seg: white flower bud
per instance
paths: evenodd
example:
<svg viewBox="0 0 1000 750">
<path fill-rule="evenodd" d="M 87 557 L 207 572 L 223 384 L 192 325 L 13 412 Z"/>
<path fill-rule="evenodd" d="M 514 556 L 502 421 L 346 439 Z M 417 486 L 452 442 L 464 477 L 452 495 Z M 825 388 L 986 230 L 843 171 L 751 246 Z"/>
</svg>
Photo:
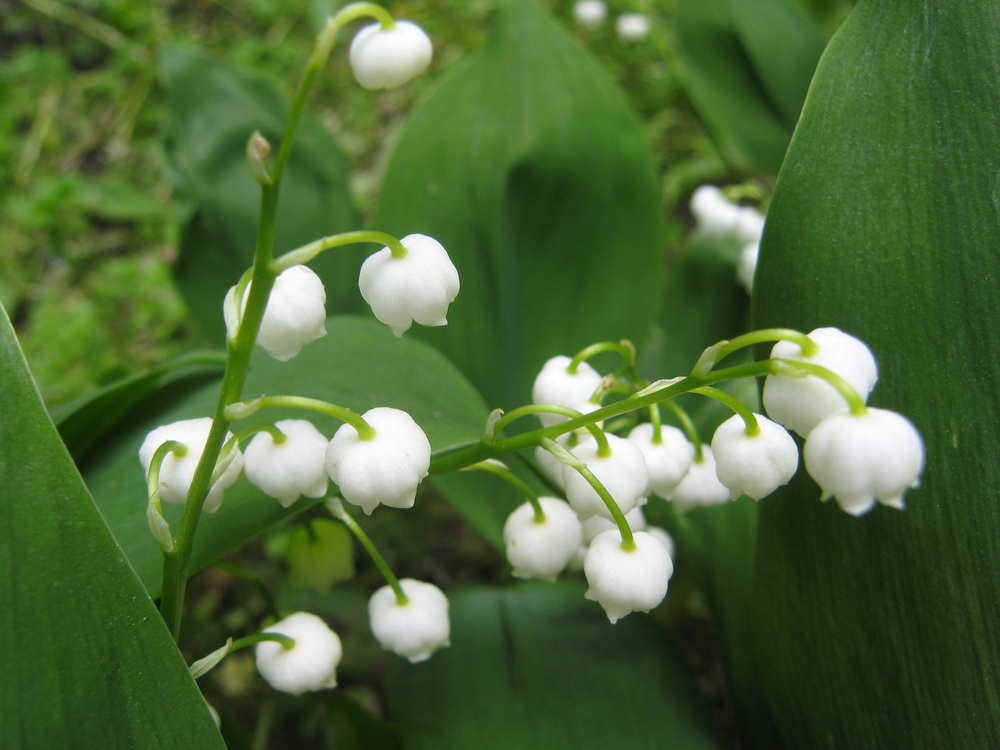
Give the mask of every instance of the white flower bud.
<svg viewBox="0 0 1000 750">
<path fill-rule="evenodd" d="M 543 496 L 538 498 L 546 518 L 540 522 L 536 521 L 534 509 L 529 501 L 516 508 L 506 520 L 503 531 L 507 559 L 512 566 L 514 577 L 554 580 L 565 568 L 582 543 L 583 535 L 580 522 L 572 508 L 565 501 L 552 497 Z"/>
<path fill-rule="evenodd" d="M 259 642 L 255 647 L 255 659 L 258 672 L 275 689 L 294 695 L 336 687 L 336 669 L 342 657 L 342 645 L 339 637 L 319 616 L 305 612 L 297 612 L 270 626 L 264 632 L 280 634 L 295 640 L 294 646 L 287 649 L 280 643 L 272 641 Z"/>
<path fill-rule="evenodd" d="M 667 425 L 661 425 L 661 442 L 653 443 L 653 425 L 649 423 L 642 423 L 633 428 L 628 436 L 628 440 L 637 446 L 642 452 L 649 477 L 649 491 L 665 498 L 669 497 L 688 471 L 693 460 L 695 451 L 694 447 L 681 430 Z"/>
<path fill-rule="evenodd" d="M 286 361 L 297 355 L 306 344 L 326 335 L 325 289 L 319 276 L 305 265 L 288 267 L 278 275 L 272 288 L 257 337 L 257 343 L 271 356 L 280 361 Z M 250 295 L 251 282 L 243 297 L 243 313 Z"/>
<path fill-rule="evenodd" d="M 368 90 L 385 89 L 398 87 L 425 71 L 430 63 L 433 53 L 432 41 L 419 26 L 409 21 L 396 21 L 392 28 L 383 29 L 379 23 L 366 26 L 359 30 L 350 46 L 349 59 L 355 77 L 359 84 Z"/>
<path fill-rule="evenodd" d="M 730 489 L 732 499 L 744 494 L 756 500 L 768 495 L 791 479 L 798 467 L 798 450 L 793 438 L 783 427 L 761 415 L 755 414 L 760 432 L 754 435 L 747 435 L 743 418 L 734 414 L 717 428 L 712 440 L 711 446 L 716 465 L 716 473 L 720 482 Z"/>
<path fill-rule="evenodd" d="M 414 663 L 428 659 L 434 651 L 449 645 L 450 628 L 448 600 L 443 592 L 432 584 L 410 579 L 403 579 L 399 583 L 409 601 L 405 605 L 400 605 L 392 588 L 387 585 L 381 588 L 371 597 L 368 608 L 371 630 L 383 648 L 394 652 Z"/>
<path fill-rule="evenodd" d="M 615 29 L 619 40 L 623 42 L 634 42 L 645 38 L 650 33 L 650 21 L 646 15 L 639 13 L 622 13 L 616 20 Z"/>
<path fill-rule="evenodd" d="M 762 401 L 769 417 L 804 437 L 823 419 L 834 412 L 845 410 L 848 406 L 843 396 L 825 380 L 816 376 L 768 375 L 765 379 L 762 395 Z M 819 347 L 812 356 L 804 356 L 798 344 L 788 341 L 778 341 L 772 349 L 770 357 L 806 362 L 823 366 L 846 380 L 865 401 L 877 381 L 877 367 L 873 354 L 864 342 L 832 326 L 813 330 L 808 335 Z"/>
<path fill-rule="evenodd" d="M 684 511 L 697 506 L 706 506 L 722 504 L 730 500 L 730 490 L 719 481 L 716 471 L 716 462 L 710 446 L 703 444 L 701 448 L 702 452 L 702 459 L 700 463 L 696 458 L 692 463 L 687 473 L 670 497 L 679 511 Z"/>
<path fill-rule="evenodd" d="M 604 609 L 611 623 L 634 611 L 648 611 L 658 605 L 666 595 L 669 579 L 673 571 L 673 563 L 663 544 L 647 532 L 635 532 L 633 536 L 636 547 L 630 551 L 623 550 L 621 534 L 616 528 L 599 534 L 591 543 L 584 562 L 584 571 L 589 586 L 584 596 L 590 600 L 597 601 Z"/>
<path fill-rule="evenodd" d="M 588 401 L 602 383 L 602 376 L 586 362 L 580 362 L 573 374 L 567 371 L 572 359 L 561 354 L 548 360 L 535 378 L 532 389 L 532 402 L 538 404 L 552 404 L 580 410 L 580 405 Z M 539 418 L 544 426 L 551 426 L 568 420 L 565 416 L 549 413 L 539 413 Z"/>
<path fill-rule="evenodd" d="M 590 470 L 605 487 L 623 513 L 627 513 L 640 504 L 648 489 L 648 475 L 641 450 L 625 439 L 612 435 L 606 435 L 611 452 L 606 456 L 598 456 L 598 443 L 591 438 L 582 442 L 573 452 L 576 457 L 587 465 Z M 570 466 L 563 466 L 563 480 L 568 501 L 582 520 L 596 514 L 611 519 L 612 515 L 606 504 L 582 475 Z"/>
<path fill-rule="evenodd" d="M 924 446 L 919 433 L 911 422 L 898 413 L 869 406 L 862 415 L 845 412 L 836 413 L 821 421 L 810 433 L 804 444 L 804 459 L 807 470 L 820 486 L 825 500 L 833 495 L 843 510 L 857 516 L 871 509 L 876 502 L 903 510 L 903 494 L 906 489 L 917 486 L 924 460 Z"/>
<path fill-rule="evenodd" d="M 155 428 L 146 437 L 139 450 L 139 460 L 147 474 L 154 454 L 161 445 L 168 441 L 177 441 L 188 448 L 183 458 L 170 453 L 164 459 L 161 465 L 159 477 L 159 491 L 161 501 L 171 503 L 185 503 L 195 471 L 200 460 L 212 425 L 212 419 L 206 417 L 179 421 Z M 243 467 L 244 458 L 238 448 L 231 462 L 212 486 L 206 498 L 203 508 L 205 512 L 214 513 L 221 505 L 224 490 L 236 482 Z M 229 440 L 233 434 L 227 433 L 225 440 Z"/>
<path fill-rule="evenodd" d="M 759 241 L 750 241 L 742 247 L 738 258 L 737 267 L 737 280 L 745 289 L 748 295 L 752 294 L 753 286 L 759 254 Z"/>
<path fill-rule="evenodd" d="M 399 240 L 408 251 L 406 257 L 393 257 L 388 246 L 367 258 L 362 265 L 359 278 L 359 289 L 377 319 L 388 326 L 398 338 L 415 322 L 427 326 L 442 326 L 447 324 L 446 316 L 449 304 L 456 298 L 460 288 L 459 275 L 444 247 L 431 237 L 419 234 L 411 234 Z"/>
<path fill-rule="evenodd" d="M 607 14 L 607 5 L 601 0 L 577 0 L 573 8 L 574 19 L 580 26 L 591 29 L 597 28 L 602 25 L 606 18 Z"/>
<path fill-rule="evenodd" d="M 345 500 L 359 506 L 369 515 L 379 503 L 396 508 L 410 508 L 414 503 L 417 486 L 427 474 L 430 462 L 431 448 L 425 433 L 406 412 L 388 407 L 377 407 L 365 413 L 362 418 L 377 432 L 371 440 L 361 440 L 355 427 L 345 423 L 340 427 L 330 442 L 326 455 L 327 470 L 332 480 L 338 485 Z"/>
<path fill-rule="evenodd" d="M 286 436 L 282 443 L 275 443 L 270 433 L 263 431 L 256 434 L 245 449 L 245 474 L 250 482 L 268 495 L 279 500 L 282 506 L 289 507 L 302 495 L 314 498 L 322 497 L 326 492 L 328 481 L 325 463 L 325 456 L 329 442 L 310 421 L 291 419 L 276 422 L 275 426 Z"/>
</svg>

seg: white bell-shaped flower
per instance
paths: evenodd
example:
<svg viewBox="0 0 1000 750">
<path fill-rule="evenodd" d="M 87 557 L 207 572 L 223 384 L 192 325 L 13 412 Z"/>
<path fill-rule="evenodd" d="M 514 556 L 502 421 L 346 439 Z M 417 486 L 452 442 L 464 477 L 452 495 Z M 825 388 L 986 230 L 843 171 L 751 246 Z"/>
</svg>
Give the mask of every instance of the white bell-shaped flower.
<svg viewBox="0 0 1000 750">
<path fill-rule="evenodd" d="M 442 326 L 447 324 L 446 316 L 449 305 L 458 295 L 460 284 L 458 273 L 444 247 L 431 237 L 419 234 L 411 234 L 399 240 L 407 250 L 406 257 L 394 257 L 387 246 L 367 258 L 362 265 L 359 278 L 359 286 L 362 296 L 370 306 L 375 317 L 390 328 L 398 338 L 415 322 L 427 326 Z"/>
<path fill-rule="evenodd" d="M 706 506 L 722 504 L 730 500 L 730 490 L 719 481 L 716 471 L 716 461 L 711 449 L 708 445 L 703 444 L 701 448 L 702 460 L 694 459 L 686 475 L 674 490 L 669 499 L 673 501 L 678 511 L 684 511 L 697 506 Z"/>
<path fill-rule="evenodd" d="M 803 449 L 806 469 L 821 487 L 824 501 L 833 495 L 843 510 L 857 516 L 871 509 L 876 502 L 899 509 L 904 508 L 903 495 L 906 489 L 917 486 L 924 460 L 924 445 L 918 431 L 908 419 L 893 411 L 868 406 L 864 414 L 858 415 L 848 412 L 839 412 L 824 419 L 810 432 Z"/>
<path fill-rule="evenodd" d="M 627 440 L 613 435 L 607 435 L 610 454 L 606 456 L 598 455 L 598 443 L 592 438 L 585 439 L 573 451 L 574 455 L 585 464 L 607 490 L 623 513 L 627 513 L 637 506 L 648 492 L 648 475 L 642 453 L 639 448 Z M 564 466 L 563 471 L 564 486 L 569 503 L 582 520 L 596 514 L 611 519 L 611 512 L 596 491 L 579 472 L 570 466 Z"/>
<path fill-rule="evenodd" d="M 769 417 L 804 437 L 823 419 L 834 412 L 845 410 L 848 406 L 842 395 L 824 379 L 815 376 L 769 375 L 765 378 L 762 395 L 762 401 Z M 823 366 L 843 378 L 866 400 L 877 380 L 877 366 L 873 354 L 864 342 L 834 327 L 814 329 L 808 335 L 818 346 L 818 350 L 810 356 L 804 356 L 799 345 L 789 341 L 779 341 L 772 348 L 770 357 L 805 362 Z"/>
<path fill-rule="evenodd" d="M 155 428 L 146 437 L 139 450 L 139 460 L 147 473 L 154 453 L 165 442 L 174 440 L 187 446 L 187 453 L 181 457 L 170 453 L 164 459 L 161 465 L 159 477 L 159 491 L 161 501 L 171 503 L 185 503 L 198 463 L 201 458 L 212 424 L 212 419 L 207 417 L 179 421 Z M 237 449 L 229 465 L 212 486 L 206 498 L 203 508 L 205 512 L 214 513 L 221 505 L 224 490 L 236 482 L 244 465 L 244 455 Z M 233 434 L 227 433 L 225 440 L 229 440 Z"/>
<path fill-rule="evenodd" d="M 583 543 L 579 546 L 567 568 L 574 571 L 582 571 L 585 557 L 590 544 L 595 537 L 607 530 L 617 528 L 616 523 L 612 520 L 600 516 L 594 515 L 581 522 L 583 533 Z M 640 505 L 624 515 L 629 527 L 633 532 L 647 530 L 648 526 L 642 508 L 647 499 L 643 498 Z"/>
<path fill-rule="evenodd" d="M 603 24 L 606 18 L 608 9 L 606 4 L 601 0 L 577 0 L 573 7 L 573 15 L 576 23 L 585 28 L 593 29 L 597 28 Z"/>
<path fill-rule="evenodd" d="M 514 577 L 554 580 L 566 567 L 581 545 L 583 538 L 581 524 L 575 512 L 566 502 L 558 498 L 542 496 L 538 498 L 545 517 L 542 521 L 536 520 L 533 506 L 527 501 L 513 511 L 506 521 L 503 530 L 507 558 L 513 569 Z"/>
<path fill-rule="evenodd" d="M 681 430 L 667 425 L 661 425 L 661 440 L 657 443 L 653 443 L 654 431 L 652 423 L 641 423 L 631 430 L 627 439 L 638 447 L 643 455 L 649 478 L 649 491 L 665 498 L 669 497 L 688 471 L 693 460 L 695 451 L 694 447 Z"/>
<path fill-rule="evenodd" d="M 740 251 L 737 264 L 737 279 L 744 288 L 748 295 L 752 295 L 753 286 L 759 254 L 760 245 L 759 241 L 752 241 L 743 245 Z"/>
<path fill-rule="evenodd" d="M 346 423 L 340 427 L 329 444 L 326 454 L 326 465 L 330 478 L 338 485 L 345 500 L 359 506 L 369 515 L 379 503 L 396 508 L 410 508 L 414 503 L 417 486 L 427 474 L 430 462 L 431 448 L 425 433 L 406 412 L 388 407 L 376 407 L 363 414 L 363 419 L 377 432 L 373 438 L 363 441 L 354 427 Z"/>
<path fill-rule="evenodd" d="M 641 13 L 630 12 L 628 13 L 623 13 L 616 18 L 615 28 L 617 36 L 621 42 L 635 42 L 643 39 L 649 35 L 650 29 L 650 22 L 648 17 Z"/>
<path fill-rule="evenodd" d="M 743 418 L 734 414 L 717 428 L 712 440 L 711 446 L 716 465 L 716 473 L 719 481 L 729 489 L 733 499 L 744 493 L 756 501 L 770 494 L 790 480 L 798 467 L 798 450 L 793 438 L 782 426 L 759 414 L 755 414 L 760 431 L 753 435 L 747 435 Z"/>
<path fill-rule="evenodd" d="M 573 373 L 567 370 L 572 361 L 569 356 L 559 355 L 549 359 L 543 366 L 535 378 L 532 389 L 532 402 L 538 404 L 552 404 L 580 410 L 579 406 L 590 400 L 602 383 L 602 376 L 586 362 L 580 362 Z M 539 413 L 539 418 L 544 427 L 567 421 L 565 416 L 548 413 Z"/>
<path fill-rule="evenodd" d="M 409 21 L 396 21 L 392 28 L 383 28 L 379 23 L 368 25 L 360 29 L 352 41 L 349 51 L 349 59 L 355 78 L 361 86 L 370 90 L 394 88 L 402 85 L 426 70 L 434 53 L 431 40 L 419 26 Z"/>
<path fill-rule="evenodd" d="M 661 543 L 667 551 L 668 555 L 673 558 L 675 551 L 675 544 L 672 537 L 663 528 L 656 526 L 649 526 L 646 530 L 647 533 Z"/>
<path fill-rule="evenodd" d="M 712 185 L 702 185 L 697 188 L 692 195 L 690 203 L 690 209 L 697 223 L 699 229 L 706 234 L 719 237 L 734 235 L 739 221 L 739 208 L 728 201 L 719 187 Z"/>
<path fill-rule="evenodd" d="M 633 611 L 648 611 L 658 605 L 665 597 L 673 567 L 671 558 L 663 544 L 647 532 L 634 532 L 635 549 L 628 551 L 622 549 L 622 536 L 617 528 L 600 533 L 591 543 L 584 561 L 584 571 L 589 586 L 584 597 L 600 603 L 612 624 Z"/>
<path fill-rule="evenodd" d="M 275 689 L 294 695 L 336 687 L 336 670 L 342 656 L 342 645 L 339 637 L 319 616 L 305 612 L 297 612 L 266 628 L 264 632 L 280 634 L 295 640 L 294 646 L 286 649 L 281 643 L 270 641 L 258 643 L 255 647 L 255 659 L 258 672 Z"/>
<path fill-rule="evenodd" d="M 284 441 L 276 443 L 270 433 L 263 431 L 256 434 L 244 450 L 245 462 L 244 470 L 248 480 L 266 494 L 279 500 L 282 506 L 289 507 L 302 495 L 313 498 L 322 497 L 326 492 L 328 481 L 325 462 L 326 453 L 329 442 L 312 423 L 306 420 L 290 419 L 276 422 L 275 426 L 284 434 Z"/>
<path fill-rule="evenodd" d="M 256 342 L 271 356 L 280 361 L 286 361 L 297 355 L 305 345 L 325 335 L 326 297 L 325 289 L 319 276 L 305 265 L 297 265 L 285 269 L 276 278 L 263 316 Z M 243 297 L 243 309 L 244 313 L 252 284 L 249 284 Z"/>
<path fill-rule="evenodd" d="M 444 593 L 432 584 L 411 579 L 401 579 L 399 583 L 408 600 L 406 604 L 399 604 L 394 591 L 389 585 L 382 587 L 371 597 L 368 608 L 371 630 L 383 648 L 394 652 L 414 663 L 425 661 L 438 649 L 448 646 L 450 634 L 449 603 Z"/>
</svg>

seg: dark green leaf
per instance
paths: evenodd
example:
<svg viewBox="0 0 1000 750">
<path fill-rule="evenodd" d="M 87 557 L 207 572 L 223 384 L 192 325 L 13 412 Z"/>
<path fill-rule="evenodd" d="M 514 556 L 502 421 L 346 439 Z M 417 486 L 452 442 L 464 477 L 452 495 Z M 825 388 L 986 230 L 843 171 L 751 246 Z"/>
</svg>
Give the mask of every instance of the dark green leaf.
<svg viewBox="0 0 1000 750">
<path fill-rule="evenodd" d="M 162 620 L 98 512 L 44 408 L 19 349 L 5 311 L 0 309 L 0 482 L 4 495 L 0 508 L 0 595 L 5 610 L 0 620 L 0 641 L 6 644 L 0 662 L 0 745 L 11 750 L 41 748 L 224 748 L 200 694 Z"/>
<path fill-rule="evenodd" d="M 385 326 L 370 320 L 346 316 L 327 320 L 328 335 L 308 346 L 290 362 L 280 363 L 258 351 L 244 392 L 247 399 L 265 394 L 297 394 L 328 400 L 362 412 L 375 406 L 391 406 L 408 411 L 426 432 L 435 451 L 480 439 L 488 411 L 479 396 L 463 377 L 433 349 L 409 337 L 396 339 Z M 161 553 L 150 535 L 145 519 L 145 483 L 137 451 L 146 434 L 157 425 L 211 414 L 218 395 L 218 381 L 148 404 L 145 412 L 136 415 L 136 421 L 105 444 L 85 465 L 86 478 L 105 517 L 149 591 L 155 596 L 160 592 Z M 222 509 L 201 519 L 194 554 L 195 571 L 283 519 L 310 507 L 315 501 L 301 499 L 287 510 L 243 480 L 227 491 Z M 311 419 L 330 438 L 339 424 L 331 418 L 286 409 L 261 411 L 238 425 L 248 425 L 292 417 Z M 168 506 L 165 510 L 175 523 L 180 506 Z M 490 504 L 490 497 L 480 497 L 477 502 Z"/>
<path fill-rule="evenodd" d="M 510 0 L 499 14 L 492 37 L 484 50 L 448 78 L 414 115 L 401 136 L 387 172 L 375 220 L 376 227 L 399 233 L 422 232 L 444 243 L 462 276 L 462 289 L 449 314 L 449 326 L 426 333 L 482 391 L 491 405 L 509 407 L 528 401 L 532 379 L 545 360 L 560 353 L 570 354 L 598 339 L 644 338 L 656 315 L 661 283 L 662 224 L 657 179 L 643 135 L 621 94 L 557 23 L 532 0 Z"/>
<path fill-rule="evenodd" d="M 246 158 L 246 144 L 251 134 L 258 129 L 277 149 L 288 107 L 267 82 L 180 47 L 164 46 L 161 63 L 167 89 L 170 120 L 165 149 L 178 196 L 190 204 L 190 213 L 183 225 L 179 259 L 175 270 L 178 284 L 197 322 L 208 336 L 221 344 L 224 334 L 220 300 L 253 260 L 260 202 L 259 187 L 252 176 Z M 283 181 L 276 228 L 276 255 L 327 235 L 358 228 L 359 221 L 348 194 L 348 168 L 340 149 L 314 118 L 304 115 Z M 342 251 L 327 253 L 309 265 L 325 282 L 330 312 L 357 311 L 361 304 L 357 286 L 358 259 Z"/>
<path fill-rule="evenodd" d="M 386 690 L 390 713 L 408 750 L 446 750 L 532 748 L 584 750 L 614 748 L 669 748 L 676 750 L 718 747 L 705 705 L 698 695 L 683 657 L 672 647 L 667 633 L 647 617 L 633 614 L 612 627 L 598 604 L 585 601 L 579 583 L 530 583 L 503 590 L 474 589 L 451 595 L 452 645 L 417 666 L 394 658 L 387 675 Z"/>
<path fill-rule="evenodd" d="M 871 402 L 907 414 L 920 429 L 928 451 L 921 487 L 907 493 L 904 513 L 880 506 L 862 518 L 851 518 L 831 503 L 820 504 L 818 488 L 805 476 L 761 505 L 753 635 L 765 678 L 763 687 L 790 747 L 929 747 L 994 748 L 1000 746 L 1000 516 L 997 509 L 1000 391 L 1000 253 L 1000 206 L 997 115 L 1000 110 L 1000 7 L 992 0 L 893 2 L 861 1 L 823 57 L 774 196 L 758 270 L 755 324 L 810 328 L 832 324 L 866 340 L 880 361 L 880 380 Z"/>
<path fill-rule="evenodd" d="M 825 36 L 802 8 L 789 0 L 699 0 L 678 3 L 676 24 L 678 61 L 681 65 L 688 94 L 726 156 L 740 165 L 772 175 L 777 173 L 799 114 L 813 71 L 826 42 Z"/>
</svg>

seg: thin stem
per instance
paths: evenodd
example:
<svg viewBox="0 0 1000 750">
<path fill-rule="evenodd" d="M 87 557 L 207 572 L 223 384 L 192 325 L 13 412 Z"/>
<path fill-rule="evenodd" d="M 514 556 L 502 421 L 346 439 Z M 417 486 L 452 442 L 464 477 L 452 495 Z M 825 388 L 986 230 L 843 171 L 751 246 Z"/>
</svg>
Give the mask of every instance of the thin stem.
<svg viewBox="0 0 1000 750">
<path fill-rule="evenodd" d="M 376 431 L 362 416 L 347 408 L 321 400 L 312 398 L 288 395 L 267 396 L 231 404 L 227 411 L 227 417 L 233 420 L 242 419 L 263 408 L 289 407 L 303 409 L 335 417 L 351 425 L 357 431 L 360 440 L 369 440 L 375 437 Z"/>
<path fill-rule="evenodd" d="M 493 459 L 489 459 L 469 466 L 462 470 L 479 470 L 488 472 L 500 477 L 506 481 L 523 495 L 532 506 L 534 513 L 534 522 L 543 523 L 546 517 L 537 495 L 526 483 L 510 471 L 508 467 L 502 463 Z"/>
<path fill-rule="evenodd" d="M 624 340 L 620 342 L 600 342 L 587 346 L 575 355 L 565 370 L 570 374 L 576 374 L 578 366 L 583 362 L 603 352 L 612 351 L 619 353 L 627 367 L 633 367 L 635 360 L 635 348 L 630 341 Z"/>
<path fill-rule="evenodd" d="M 367 534 L 353 518 L 347 512 L 342 502 L 337 498 L 332 498 L 327 501 L 327 506 L 333 516 L 344 523 L 365 549 L 382 574 L 385 579 L 394 592 L 398 606 L 405 606 L 409 600 L 402 588 L 397 578 L 382 555 Z"/>
<path fill-rule="evenodd" d="M 392 235 L 382 232 L 363 230 L 358 230 L 325 237 L 319 239 L 288 252 L 273 261 L 272 268 L 277 274 L 292 266 L 306 264 L 327 250 L 343 246 L 364 243 L 374 243 L 389 247 L 393 257 L 404 257 L 408 252 L 400 240 Z"/>
<path fill-rule="evenodd" d="M 754 413 L 740 401 L 729 394 L 723 391 L 713 387 L 704 387 L 693 390 L 692 392 L 712 398 L 724 404 L 741 417 L 745 424 L 745 435 L 752 436 L 758 435 L 761 431 L 758 422 Z"/>
<path fill-rule="evenodd" d="M 282 645 L 284 650 L 289 650 L 295 646 L 296 640 L 290 637 L 276 632 L 265 631 L 236 640 L 229 647 L 228 653 L 232 653 L 238 650 L 263 642 L 276 642 Z"/>
<path fill-rule="evenodd" d="M 867 409 L 864 398 L 842 377 L 828 368 L 813 363 L 803 362 L 796 360 L 773 359 L 768 360 L 776 364 L 780 370 L 776 374 L 787 375 L 791 374 L 784 368 L 790 368 L 795 371 L 818 377 L 824 380 L 840 393 L 847 403 L 852 414 L 858 416 L 864 415 Z"/>
<path fill-rule="evenodd" d="M 668 401 L 663 404 L 673 412 L 681 426 L 683 432 L 694 447 L 695 451 L 694 459 L 700 463 L 703 459 L 702 441 L 697 429 L 693 421 L 684 409 L 672 401 Z"/>
<path fill-rule="evenodd" d="M 702 377 L 719 362 L 731 354 L 741 349 L 762 343 L 786 340 L 798 344 L 804 356 L 813 356 L 819 349 L 819 345 L 803 333 L 793 329 L 775 328 L 757 330 L 740 335 L 729 341 L 722 341 L 706 349 L 696 364 L 692 373 Z"/>
<path fill-rule="evenodd" d="M 554 413 L 574 419 L 584 418 L 582 413 L 572 408 L 551 404 L 530 404 L 517 408 L 505 414 L 493 423 L 493 443 L 495 444 L 497 435 L 508 425 L 514 421 L 529 415 L 541 413 Z M 598 444 L 598 455 L 604 456 L 609 455 L 611 451 L 605 433 L 594 423 L 601 420 L 596 420 L 581 426 L 586 427 Z M 561 434 L 570 430 L 563 430 L 556 434 Z"/>
<path fill-rule="evenodd" d="M 271 435 L 274 444 L 280 444 L 286 442 L 287 436 L 274 424 L 265 423 L 251 426 L 237 432 L 233 438 L 236 442 L 241 443 L 256 434 L 262 432 L 266 432 Z"/>
<path fill-rule="evenodd" d="M 169 552 L 174 548 L 175 544 L 169 525 L 163 513 L 159 487 L 159 479 L 163 461 L 171 453 L 179 457 L 185 456 L 188 450 L 186 444 L 173 440 L 169 440 L 160 445 L 152 455 L 147 476 L 147 492 L 148 496 L 147 519 L 152 534 L 165 552 Z"/>
<path fill-rule="evenodd" d="M 636 549 L 633 533 L 621 509 L 605 487 L 585 463 L 578 461 L 570 466 L 575 470 L 586 480 L 597 493 L 608 509 L 622 537 L 622 550 L 629 551 Z"/>
</svg>

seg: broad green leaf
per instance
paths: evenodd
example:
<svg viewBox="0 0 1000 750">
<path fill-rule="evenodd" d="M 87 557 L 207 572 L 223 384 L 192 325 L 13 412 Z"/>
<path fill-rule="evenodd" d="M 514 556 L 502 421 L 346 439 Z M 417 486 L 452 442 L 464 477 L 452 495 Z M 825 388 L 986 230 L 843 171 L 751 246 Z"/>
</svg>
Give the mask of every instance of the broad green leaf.
<svg viewBox="0 0 1000 750">
<path fill-rule="evenodd" d="M 355 574 L 353 555 L 353 538 L 343 523 L 330 519 L 314 519 L 307 524 L 300 526 L 291 532 L 286 557 L 289 568 L 289 582 L 291 586 L 312 588 L 321 592 L 329 591 L 335 583 L 350 580 Z"/>
<path fill-rule="evenodd" d="M 449 250 L 462 278 L 462 291 L 450 309 L 448 327 L 419 334 L 433 340 L 483 392 L 491 406 L 511 407 L 529 401 L 532 379 L 545 360 L 560 353 L 570 354 L 599 339 L 643 339 L 656 316 L 662 279 L 661 248 L 663 233 L 657 178 L 643 135 L 621 94 L 598 67 L 534 0 L 509 0 L 499 12 L 491 38 L 484 49 L 453 73 L 413 115 L 401 136 L 388 168 L 373 225 L 400 234 L 419 232 L 434 236 Z"/>
<path fill-rule="evenodd" d="M 826 42 L 825 36 L 802 8 L 790 0 L 691 0 L 678 3 L 676 25 L 678 56 L 688 95 L 726 156 L 740 166 L 773 175 L 777 174 L 801 108 L 813 71 Z"/>
<path fill-rule="evenodd" d="M 927 461 L 920 488 L 907 492 L 905 512 L 880 506 L 858 519 L 818 501 L 819 489 L 806 476 L 761 504 L 753 635 L 763 675 L 763 688 L 789 747 L 916 747 L 995 748 L 1000 746 L 1000 522 L 997 506 L 1000 393 L 1000 253 L 1000 206 L 997 114 L 1000 110 L 1000 7 L 992 0 L 945 1 L 863 0 L 832 42 L 819 67 L 773 198 L 758 271 L 755 321 L 757 326 L 839 327 L 867 341 L 880 362 L 880 380 L 870 401 L 911 417 L 926 441 Z"/>
<path fill-rule="evenodd" d="M 220 748 L 224 746 L 188 669 L 156 610 L 94 504 L 44 408 L 4 310 L 0 309 L 0 483 L 4 496 L 0 508 L 0 596 L 5 614 L 0 619 L 0 640 L 6 645 L 0 658 L 0 746 L 14 750 L 21 748 Z"/>
<path fill-rule="evenodd" d="M 190 212 L 182 226 L 179 258 L 175 270 L 178 283 L 196 321 L 206 335 L 221 344 L 225 335 L 220 300 L 253 260 L 259 214 L 260 190 L 247 165 L 246 144 L 253 131 L 259 130 L 277 149 L 288 107 L 267 82 L 181 47 L 168 45 L 163 48 L 161 62 L 170 116 L 165 146 L 170 172 L 178 197 L 189 204 Z M 348 193 L 348 167 L 339 147 L 314 118 L 305 114 L 302 119 L 296 143 L 284 175 L 276 227 L 275 250 L 277 255 L 323 236 L 358 228 L 359 222 Z M 326 283 L 329 312 L 358 311 L 361 303 L 357 288 L 358 258 L 342 251 L 325 254 L 309 265 Z"/>
<path fill-rule="evenodd" d="M 125 378 L 59 407 L 52 415 L 62 438 L 74 459 L 78 461 L 126 416 L 146 400 L 159 394 L 169 385 L 182 381 L 186 383 L 206 378 L 217 379 L 225 366 L 225 355 L 217 352 L 202 352 L 187 355 L 150 372 Z"/>
<path fill-rule="evenodd" d="M 586 601 L 579 583 L 544 584 L 535 582 L 504 589 L 472 589 L 451 595 L 452 645 L 417 665 L 393 658 L 386 677 L 388 709 L 407 750 L 485 750 L 517 748 L 573 749 L 590 748 L 667 748 L 685 750 L 719 747 L 705 706 L 697 692 L 685 660 L 671 644 L 667 632 L 647 617 L 633 614 L 612 627 L 598 604 Z"/>
<path fill-rule="evenodd" d="M 327 336 L 307 346 L 295 359 L 282 364 L 257 351 L 244 392 L 246 399 L 261 395 L 296 394 L 327 400 L 362 412 L 375 406 L 391 406 L 407 411 L 427 433 L 433 449 L 442 450 L 480 438 L 488 411 L 476 391 L 438 352 L 408 337 L 397 340 L 385 326 L 370 320 L 343 315 L 327 320 Z M 159 594 L 162 556 L 147 527 L 145 515 L 145 483 L 137 451 L 146 434 L 157 425 L 212 414 L 218 392 L 218 382 L 210 382 L 196 389 L 146 406 L 146 410 L 136 414 L 134 423 L 107 440 L 100 451 L 94 451 L 83 466 L 87 482 L 116 537 L 153 597 Z M 243 480 L 228 490 L 222 508 L 215 514 L 206 514 L 199 524 L 193 569 L 199 569 L 283 519 L 309 508 L 315 501 L 301 499 L 287 510 Z M 311 419 L 329 438 L 340 424 L 331 418 L 287 409 L 264 410 L 238 424 L 242 426 L 291 417 Z M 175 525 L 181 506 L 168 506 L 164 508 Z M 490 497 L 479 497 L 477 503 L 490 504 Z"/>
</svg>

